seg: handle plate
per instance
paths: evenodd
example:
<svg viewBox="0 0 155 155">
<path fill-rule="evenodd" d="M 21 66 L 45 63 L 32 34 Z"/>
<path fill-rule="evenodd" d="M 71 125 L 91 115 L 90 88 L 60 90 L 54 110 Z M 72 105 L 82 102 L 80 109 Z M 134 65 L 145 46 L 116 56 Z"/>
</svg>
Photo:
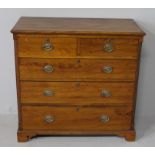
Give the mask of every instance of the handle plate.
<svg viewBox="0 0 155 155">
<path fill-rule="evenodd" d="M 54 67 L 50 65 L 47 65 L 43 67 L 43 71 L 50 73 L 54 71 Z"/>
<path fill-rule="evenodd" d="M 103 68 L 103 72 L 106 73 L 111 73 L 113 70 L 114 69 L 110 66 L 104 66 Z"/>
<path fill-rule="evenodd" d="M 44 119 L 44 120 L 46 123 L 50 123 L 54 122 L 55 118 L 54 120 L 54 116 L 50 115 L 46 115 Z"/>
<path fill-rule="evenodd" d="M 43 94 L 45 95 L 43 96 L 54 96 L 54 91 L 52 90 L 44 90 Z"/>
<path fill-rule="evenodd" d="M 48 40 L 46 40 L 42 46 L 42 48 L 43 50 L 48 52 L 53 50 L 54 48 L 54 47 L 50 41 Z"/>
<path fill-rule="evenodd" d="M 110 117 L 107 115 L 102 115 L 100 118 L 101 122 L 106 123 L 110 121 Z"/>
<path fill-rule="evenodd" d="M 107 40 L 104 45 L 104 51 L 110 53 L 114 51 L 114 48 L 112 43 L 111 40 Z"/>
<path fill-rule="evenodd" d="M 101 95 L 101 96 L 106 97 L 111 97 L 112 95 L 112 93 L 110 91 L 106 90 L 102 90 Z"/>
</svg>

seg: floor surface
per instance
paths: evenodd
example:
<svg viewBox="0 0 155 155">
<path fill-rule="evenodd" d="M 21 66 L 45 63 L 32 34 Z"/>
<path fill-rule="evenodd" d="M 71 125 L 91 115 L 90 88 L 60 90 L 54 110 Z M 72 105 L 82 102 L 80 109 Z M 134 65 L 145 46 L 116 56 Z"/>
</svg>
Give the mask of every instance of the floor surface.
<svg viewBox="0 0 155 155">
<path fill-rule="evenodd" d="M 135 142 L 128 142 L 123 139 L 125 138 L 104 136 L 92 137 L 43 137 L 39 137 L 31 139 L 29 142 L 22 143 L 18 143 L 16 139 L 17 123 L 17 116 L 15 115 L 0 115 L 0 146 L 8 146 L 12 147 L 15 146 L 22 146 L 33 147 L 31 146 L 38 147 L 42 147 L 44 146 L 51 147 L 55 146 L 56 147 L 62 146 L 67 147 L 74 147 L 72 146 L 79 147 L 103 147 L 107 146 L 108 147 L 112 146 L 114 147 L 121 146 L 119 147 L 130 146 L 136 147 L 141 146 L 139 147 L 146 146 L 155 146 L 155 116 L 153 116 L 141 117 L 139 121 L 136 121 L 136 124 L 137 138 Z"/>
</svg>

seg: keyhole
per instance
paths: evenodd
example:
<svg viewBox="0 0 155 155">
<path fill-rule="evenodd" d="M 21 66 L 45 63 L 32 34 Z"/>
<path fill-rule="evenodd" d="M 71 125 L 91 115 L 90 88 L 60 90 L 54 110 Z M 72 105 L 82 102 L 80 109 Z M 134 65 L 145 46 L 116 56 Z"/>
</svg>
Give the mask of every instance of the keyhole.
<svg viewBox="0 0 155 155">
<path fill-rule="evenodd" d="M 79 106 L 77 107 L 76 108 L 77 113 L 79 110 L 80 112 L 80 107 Z"/>
<path fill-rule="evenodd" d="M 80 64 L 80 59 L 77 59 L 77 64 Z"/>
<path fill-rule="evenodd" d="M 76 82 L 76 86 L 79 87 L 80 86 L 80 82 Z"/>
</svg>

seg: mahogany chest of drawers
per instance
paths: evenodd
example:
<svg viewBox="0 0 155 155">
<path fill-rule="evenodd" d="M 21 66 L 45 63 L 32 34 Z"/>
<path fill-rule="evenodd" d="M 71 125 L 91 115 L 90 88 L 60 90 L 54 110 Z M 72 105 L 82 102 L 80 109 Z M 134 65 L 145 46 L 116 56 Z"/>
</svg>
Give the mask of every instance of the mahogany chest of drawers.
<svg viewBox="0 0 155 155">
<path fill-rule="evenodd" d="M 31 138 L 40 135 L 114 135 L 124 137 L 129 141 L 135 141 L 134 119 L 137 87 L 140 53 L 144 33 L 136 24 L 132 19 L 109 19 L 67 18 L 49 18 L 21 17 L 11 32 L 12 32 L 14 37 L 16 65 L 17 87 L 18 103 L 19 123 L 19 127 L 17 135 L 19 142 L 27 141 Z"/>
</svg>

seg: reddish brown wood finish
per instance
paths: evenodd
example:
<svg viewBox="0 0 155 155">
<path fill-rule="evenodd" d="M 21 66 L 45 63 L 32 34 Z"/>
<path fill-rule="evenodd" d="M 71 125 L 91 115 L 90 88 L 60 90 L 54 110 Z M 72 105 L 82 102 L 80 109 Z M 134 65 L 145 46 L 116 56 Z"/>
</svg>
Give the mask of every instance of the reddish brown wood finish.
<svg viewBox="0 0 155 155">
<path fill-rule="evenodd" d="M 94 34 L 111 35 L 138 35 L 142 36 L 145 34 L 136 24 L 133 19 L 117 19 L 89 18 L 59 18 L 31 17 L 21 17 L 20 19 L 12 30 L 12 33 L 16 34 L 27 33 L 25 34 L 31 33 L 31 34 L 35 33 L 40 34 L 86 34 L 92 35 Z"/>
<path fill-rule="evenodd" d="M 134 39 L 132 38 L 128 39 L 120 38 L 98 38 L 83 38 L 79 40 L 79 54 L 81 57 L 84 56 L 94 57 L 107 58 L 122 59 L 120 58 L 133 59 L 137 59 L 138 39 Z M 113 47 L 113 51 L 111 52 L 106 52 L 104 49 L 104 47 L 108 40 L 109 40 Z"/>
<path fill-rule="evenodd" d="M 22 131 L 18 131 L 17 133 L 17 137 L 19 142 L 26 142 L 30 140 L 30 139 L 40 135 L 44 135 L 49 136 L 49 135 L 52 136 L 50 135 L 59 136 L 80 136 L 78 135 L 83 136 L 101 136 L 110 135 L 124 137 L 126 141 L 132 142 L 135 141 L 136 135 L 136 134 L 135 130 L 131 130 L 115 131 L 116 130 L 110 131 L 106 131 L 102 132 L 104 131 L 98 132 L 100 131 L 94 132 L 95 131 L 91 132 L 85 131 L 81 132 L 73 131 L 67 132 L 69 131 L 58 131 L 42 130 L 33 131 L 31 130 L 26 130 Z"/>
<path fill-rule="evenodd" d="M 36 57 L 41 58 L 45 58 L 62 57 L 75 57 L 76 55 L 77 44 L 75 43 L 77 42 L 75 38 L 64 38 L 48 37 L 29 36 L 25 36 L 23 37 L 19 37 L 18 50 L 20 51 L 18 54 L 19 57 L 32 57 L 36 58 Z M 49 51 L 46 51 L 43 47 L 46 42 L 47 42 L 51 43 L 52 47 L 53 48 Z"/>
<path fill-rule="evenodd" d="M 96 105 L 109 105 L 113 106 L 124 105 L 122 106 L 128 105 L 132 105 L 134 85 L 134 83 L 124 82 L 71 82 L 21 82 L 21 102 L 26 105 L 41 105 L 49 103 L 49 104 L 54 105 L 52 104 L 61 105 Z M 101 95 L 103 90 L 108 90 L 111 94 L 111 96 L 107 97 Z M 54 94 L 51 96 L 45 96 L 44 93 L 47 89 L 48 90 L 52 92 Z"/>
<path fill-rule="evenodd" d="M 46 81 L 82 81 L 80 80 L 91 81 L 120 81 L 124 80 L 125 81 L 133 81 L 135 80 L 136 70 L 136 61 L 134 60 L 115 60 L 95 59 L 38 59 L 24 58 L 20 58 L 19 63 L 20 76 L 21 80 L 25 80 Z M 49 73 L 45 72 L 43 69 L 46 65 L 50 65 L 54 68 L 53 72 Z M 105 66 L 109 66 L 113 68 L 113 71 L 110 73 L 106 73 L 102 70 Z"/>
<path fill-rule="evenodd" d="M 22 125 L 22 129 L 25 130 L 47 130 L 54 131 L 52 130 L 63 131 L 77 131 L 81 132 L 86 131 L 93 131 L 98 132 L 96 131 L 123 130 L 128 130 L 130 129 L 131 117 L 131 108 L 129 107 L 117 107 L 113 108 L 101 107 L 84 107 L 80 108 L 74 107 L 56 107 L 38 106 L 40 107 L 35 106 L 31 107 L 32 106 L 23 106 L 22 109 L 22 119 L 23 117 Z M 52 116 L 54 117 L 54 121 L 48 124 L 45 120 L 46 116 Z M 110 121 L 106 122 L 102 122 L 101 117 L 102 115 L 106 115 L 109 116 Z"/>
<path fill-rule="evenodd" d="M 140 49 L 144 34 L 144 32 L 137 26 L 133 20 L 129 19 L 92 19 L 46 18 L 36 18 L 22 17 L 12 30 L 14 35 L 15 43 L 16 68 L 18 101 L 19 123 L 19 127 L 17 135 L 19 142 L 24 142 L 38 135 L 115 135 L 123 137 L 128 141 L 134 141 L 136 136 L 134 126 L 134 116 L 135 110 L 139 63 L 140 59 Z M 112 52 L 105 52 L 104 45 L 109 39 L 113 46 Z M 43 45 L 48 40 L 54 48 L 50 51 L 43 50 Z M 47 73 L 43 71 L 43 67 L 47 65 L 51 65 L 55 68 L 52 73 Z M 112 96 L 105 98 L 101 94 L 102 89 L 110 90 Z M 43 91 L 47 89 L 54 90 L 54 96 L 44 96 Z M 45 123 L 45 118 L 48 114 L 54 116 L 54 122 L 50 123 Z M 112 73 L 103 73 L 103 66 L 111 66 L 113 70 Z M 101 115 L 106 115 L 110 118 L 108 122 L 104 123 L 100 121 Z"/>
</svg>

